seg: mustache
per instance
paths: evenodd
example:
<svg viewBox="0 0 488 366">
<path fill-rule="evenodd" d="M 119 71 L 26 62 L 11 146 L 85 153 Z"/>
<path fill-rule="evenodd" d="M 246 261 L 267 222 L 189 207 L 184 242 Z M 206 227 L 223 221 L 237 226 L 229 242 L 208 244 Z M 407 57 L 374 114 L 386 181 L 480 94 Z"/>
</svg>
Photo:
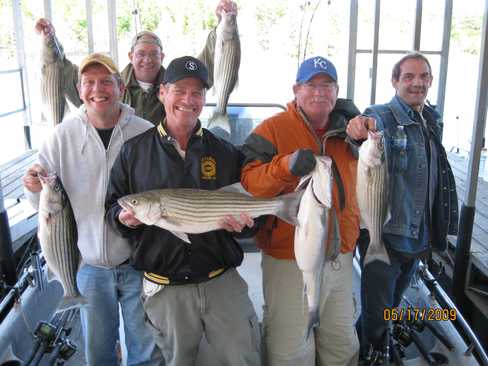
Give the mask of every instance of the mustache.
<svg viewBox="0 0 488 366">
<path fill-rule="evenodd" d="M 407 89 L 408 92 L 420 92 L 425 93 L 427 90 L 428 89 L 424 86 L 412 86 Z"/>
</svg>

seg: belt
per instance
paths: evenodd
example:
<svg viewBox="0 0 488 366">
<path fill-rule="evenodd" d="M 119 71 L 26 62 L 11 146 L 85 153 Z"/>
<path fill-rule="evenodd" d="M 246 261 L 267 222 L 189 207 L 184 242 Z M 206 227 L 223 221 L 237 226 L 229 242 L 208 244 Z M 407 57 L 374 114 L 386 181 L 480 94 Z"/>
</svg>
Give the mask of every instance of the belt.
<svg viewBox="0 0 488 366">
<path fill-rule="evenodd" d="M 207 276 L 198 278 L 192 278 L 186 275 L 184 279 L 171 279 L 168 277 L 162 276 L 154 273 L 148 272 L 144 272 L 144 277 L 151 282 L 162 285 L 179 285 L 192 284 L 204 282 L 217 277 L 224 273 L 228 268 L 219 268 L 219 269 L 209 272 Z"/>
</svg>

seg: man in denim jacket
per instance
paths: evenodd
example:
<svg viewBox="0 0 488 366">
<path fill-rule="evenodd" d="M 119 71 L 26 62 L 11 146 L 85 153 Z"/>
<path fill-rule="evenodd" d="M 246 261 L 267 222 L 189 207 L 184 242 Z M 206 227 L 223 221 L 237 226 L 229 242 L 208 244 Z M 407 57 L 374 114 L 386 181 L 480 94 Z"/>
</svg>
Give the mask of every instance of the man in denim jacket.
<svg viewBox="0 0 488 366">
<path fill-rule="evenodd" d="M 383 227 L 383 240 L 391 262 L 390 266 L 380 261 L 373 261 L 362 268 L 361 297 L 362 313 L 360 321 L 361 335 L 361 346 L 363 353 L 383 349 L 386 324 L 383 314 L 384 310 L 398 306 L 414 272 L 417 268 L 420 259 L 429 254 L 430 250 L 442 251 L 447 248 L 447 234 L 457 234 L 458 213 L 455 181 L 444 149 L 441 143 L 442 127 L 440 116 L 433 107 L 425 103 L 428 90 L 432 83 L 432 71 L 429 62 L 425 56 L 419 53 L 410 53 L 401 58 L 395 65 L 392 72 L 392 84 L 397 93 L 389 103 L 371 106 L 365 110 L 363 117 L 368 126 L 376 125 L 376 129 L 383 131 L 385 151 L 388 173 L 388 205 L 389 211 Z M 359 249 L 363 258 L 370 240 L 360 240 Z M 363 131 L 347 131 L 359 139 L 368 137 Z M 354 129 L 356 125 L 351 125 L 349 129 Z"/>
</svg>

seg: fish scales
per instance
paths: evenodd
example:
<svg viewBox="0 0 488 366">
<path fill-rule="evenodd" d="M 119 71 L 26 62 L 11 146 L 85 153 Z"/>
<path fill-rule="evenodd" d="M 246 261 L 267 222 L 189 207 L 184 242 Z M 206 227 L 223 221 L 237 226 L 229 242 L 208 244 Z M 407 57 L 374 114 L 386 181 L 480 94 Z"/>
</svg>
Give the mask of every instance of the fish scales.
<svg viewBox="0 0 488 366">
<path fill-rule="evenodd" d="M 217 97 L 216 113 L 225 114 L 226 112 L 226 108 L 230 95 L 236 84 L 238 76 L 238 66 L 240 62 L 240 48 L 237 44 L 233 44 L 233 42 L 239 42 L 238 37 L 230 42 L 228 41 L 224 43 L 221 54 L 218 61 L 220 65 L 220 72 L 217 67 L 217 73 L 216 85 L 222 84 L 220 88 L 218 88 Z"/>
<path fill-rule="evenodd" d="M 275 200 L 271 201 L 255 199 L 250 199 L 245 196 L 240 197 L 236 195 L 226 193 L 210 194 L 206 192 L 195 192 L 196 194 L 189 193 L 188 195 L 183 194 L 182 197 L 169 195 L 166 203 L 169 210 L 174 210 L 175 215 L 184 218 L 186 217 L 200 221 L 210 221 L 217 217 L 221 217 L 231 214 L 239 214 L 242 212 L 254 212 L 264 214 L 268 213 L 272 210 L 280 206 L 280 202 Z"/>
<path fill-rule="evenodd" d="M 40 177 L 42 187 L 39 206 L 39 228 L 38 235 L 40 244 L 49 269 L 61 283 L 64 291 L 64 297 L 65 301 L 60 307 L 70 306 L 69 302 L 75 302 L 84 303 L 76 284 L 76 276 L 81 256 L 77 244 L 77 233 L 75 220 L 71 206 L 58 178 L 55 176 Z"/>
<path fill-rule="evenodd" d="M 216 107 L 213 114 L 209 120 L 208 127 L 218 135 L 229 140 L 231 130 L 230 123 L 226 110 L 229 98 L 237 82 L 241 56 L 240 42 L 237 24 L 236 14 L 223 12 L 219 23 L 216 30 L 216 37 L 214 59 L 214 68 L 213 72 L 214 80 L 214 88 L 216 96 Z"/>
<path fill-rule="evenodd" d="M 238 217 L 241 213 L 245 213 L 254 218 L 263 215 L 275 215 L 290 223 L 295 224 L 301 195 L 299 192 L 272 198 L 256 198 L 237 192 L 224 189 L 210 191 L 198 189 L 185 189 L 166 189 L 137 193 L 120 198 L 118 202 L 124 208 L 133 212 L 136 218 L 148 225 L 155 225 L 172 232 L 183 240 L 188 239 L 181 233 L 201 233 L 220 229 L 222 219 L 229 215 Z"/>
<path fill-rule="evenodd" d="M 56 238 L 54 241 L 55 245 L 52 246 L 53 250 L 53 255 L 58 258 L 66 258 L 66 260 L 62 262 L 59 268 L 60 276 L 61 277 L 69 280 L 65 284 L 66 288 L 65 291 L 65 295 L 72 298 L 78 294 L 78 290 L 76 286 L 76 272 L 77 268 L 74 268 L 73 263 L 79 263 L 80 257 L 77 251 L 64 244 L 64 243 L 75 242 L 77 238 L 74 235 L 72 226 L 76 224 L 71 220 L 72 216 L 68 215 L 63 215 L 59 221 L 54 220 L 50 230 L 55 233 Z"/>
<path fill-rule="evenodd" d="M 375 260 L 379 260 L 390 265 L 389 257 L 382 238 L 383 232 L 383 227 L 387 214 L 387 169 L 383 151 L 382 134 L 370 132 L 368 138 L 360 148 L 357 173 L 357 197 L 362 221 L 368 230 L 370 237 L 370 242 L 364 258 L 364 266 Z"/>
<path fill-rule="evenodd" d="M 55 125 L 61 123 L 65 112 L 66 105 L 66 101 L 64 97 L 64 79 L 63 68 L 61 59 L 63 55 L 56 38 L 54 37 L 50 42 L 54 43 L 55 47 L 53 48 L 44 42 L 41 50 L 42 54 L 41 56 L 43 65 L 41 72 L 41 98 L 45 117 L 48 123 Z"/>
<path fill-rule="evenodd" d="M 78 250 L 71 244 L 76 242 L 77 238 L 74 228 L 75 223 L 72 215 L 66 211 L 71 210 L 71 207 L 66 207 L 57 219 L 50 220 L 46 227 L 47 231 L 50 235 L 46 239 L 50 240 L 49 244 L 43 246 L 43 251 L 47 262 L 53 272 L 61 279 L 65 292 L 65 296 L 70 297 L 74 297 L 78 295 L 78 290 L 76 286 L 76 269 L 74 263 L 78 264 L 80 258 Z"/>
<path fill-rule="evenodd" d="M 331 189 L 332 180 L 331 167 L 332 163 L 330 158 L 326 156 L 316 157 L 316 167 L 309 176 L 303 177 L 299 184 L 299 188 L 309 180 L 301 200 L 298 215 L 298 225 L 295 229 L 294 250 L 297 265 L 302 273 L 305 293 L 307 300 L 309 317 L 306 332 L 306 339 L 312 334 L 312 329 L 319 324 L 319 313 L 321 285 L 325 261 L 325 249 L 328 233 L 328 224 L 329 210 L 332 204 Z"/>
<path fill-rule="evenodd" d="M 63 91 L 64 79 L 62 69 L 58 61 L 45 65 L 42 67 L 41 85 L 41 96 L 45 114 L 47 121 L 53 125 L 61 123 L 63 118 L 66 106 L 66 102 L 64 96 L 64 89 Z"/>
</svg>

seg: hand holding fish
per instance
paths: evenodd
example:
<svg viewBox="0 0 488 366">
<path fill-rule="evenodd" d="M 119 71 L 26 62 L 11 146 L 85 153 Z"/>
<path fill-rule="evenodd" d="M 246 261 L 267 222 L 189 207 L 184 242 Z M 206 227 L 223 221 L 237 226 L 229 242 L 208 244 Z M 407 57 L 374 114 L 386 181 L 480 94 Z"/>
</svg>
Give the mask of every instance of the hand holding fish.
<svg viewBox="0 0 488 366">
<path fill-rule="evenodd" d="M 241 232 L 246 226 L 250 228 L 254 226 L 254 221 L 249 215 L 245 213 L 241 213 L 239 221 L 235 216 L 229 215 L 225 216 L 219 223 L 222 229 L 224 229 L 230 232 Z"/>
<path fill-rule="evenodd" d="M 364 140 L 368 138 L 368 131 L 376 131 L 376 122 L 374 118 L 362 115 L 359 115 L 349 120 L 346 130 L 347 135 L 354 140 Z"/>
<path fill-rule="evenodd" d="M 237 5 L 234 1 L 228 0 L 220 0 L 217 6 L 215 13 L 218 18 L 219 22 L 221 18 L 221 14 L 223 11 L 227 13 L 233 13 L 237 15 Z"/>
<path fill-rule="evenodd" d="M 51 22 L 48 20 L 44 18 L 40 18 L 36 23 L 35 25 L 35 29 L 37 33 L 41 35 L 46 39 L 52 38 L 55 34 L 55 29 Z"/>
<path fill-rule="evenodd" d="M 130 228 L 135 228 L 140 225 L 142 224 L 142 222 L 136 218 L 132 212 L 124 208 L 120 212 L 118 218 L 121 223 L 125 226 L 126 226 Z"/>
<path fill-rule="evenodd" d="M 24 187 L 29 191 L 35 193 L 40 192 L 42 188 L 40 180 L 38 175 L 47 176 L 47 172 L 43 167 L 38 164 L 34 164 L 33 166 L 28 169 L 22 179 Z"/>
<path fill-rule="evenodd" d="M 290 154 L 289 161 L 289 169 L 290 173 L 297 177 L 301 177 L 306 175 L 310 173 L 314 169 L 316 164 L 316 160 L 313 151 L 309 149 L 299 149 Z"/>
</svg>

